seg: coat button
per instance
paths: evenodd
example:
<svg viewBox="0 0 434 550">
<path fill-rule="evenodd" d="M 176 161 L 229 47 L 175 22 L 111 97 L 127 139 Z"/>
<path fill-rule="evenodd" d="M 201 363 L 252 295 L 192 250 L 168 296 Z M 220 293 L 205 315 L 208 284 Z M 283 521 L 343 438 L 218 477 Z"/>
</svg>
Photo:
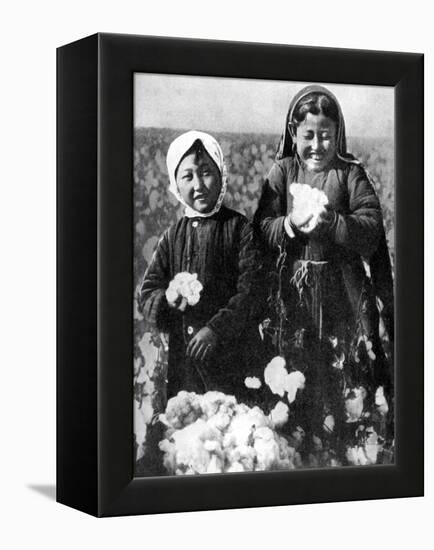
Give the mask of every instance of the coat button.
<svg viewBox="0 0 434 550">
<path fill-rule="evenodd" d="M 192 225 L 195 229 L 198 225 L 198 221 L 194 221 L 192 224 Z"/>
<path fill-rule="evenodd" d="M 194 330 L 192 326 L 188 326 L 187 331 L 187 332 L 189 335 L 193 334 Z"/>
</svg>

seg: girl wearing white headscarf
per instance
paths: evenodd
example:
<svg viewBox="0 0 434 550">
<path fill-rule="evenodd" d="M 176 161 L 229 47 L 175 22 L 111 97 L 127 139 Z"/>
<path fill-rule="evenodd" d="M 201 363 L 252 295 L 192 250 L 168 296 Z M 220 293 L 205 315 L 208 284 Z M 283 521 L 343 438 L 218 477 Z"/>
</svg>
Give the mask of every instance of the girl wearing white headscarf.
<svg viewBox="0 0 434 550">
<path fill-rule="evenodd" d="M 208 134 L 191 130 L 172 141 L 167 154 L 167 164 L 170 183 L 169 189 L 185 207 L 185 215 L 165 231 L 159 242 L 150 265 L 145 274 L 140 293 L 140 303 L 145 317 L 160 331 L 169 335 L 169 350 L 167 398 L 181 390 L 202 392 L 217 390 L 244 398 L 244 376 L 261 367 L 256 312 L 260 306 L 258 278 L 259 265 L 250 224 L 244 216 L 224 206 L 223 201 L 226 190 L 226 172 L 222 151 L 216 140 Z M 192 275 L 196 277 L 194 285 L 196 294 L 192 296 L 181 290 L 177 281 L 189 281 Z"/>
</svg>

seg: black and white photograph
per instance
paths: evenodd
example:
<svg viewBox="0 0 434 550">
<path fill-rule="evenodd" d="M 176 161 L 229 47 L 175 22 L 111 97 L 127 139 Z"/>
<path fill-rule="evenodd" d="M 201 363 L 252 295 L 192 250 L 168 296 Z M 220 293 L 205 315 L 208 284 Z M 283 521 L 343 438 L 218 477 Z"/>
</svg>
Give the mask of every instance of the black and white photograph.
<svg viewBox="0 0 434 550">
<path fill-rule="evenodd" d="M 391 5 L 370 0 L 354 6 L 333 0 L 304 3 L 221 0 L 211 4 L 190 0 L 56 3 L 7 3 L 3 12 L 2 161 L 3 313 L 2 366 L 2 485 L 5 508 L 0 547 L 23 549 L 131 548 L 142 547 L 194 550 L 301 548 L 364 550 L 433 546 L 434 472 L 433 348 L 434 267 L 433 70 L 434 42 L 427 1 Z"/>
<path fill-rule="evenodd" d="M 386 465 L 395 464 L 394 315 L 395 217 L 395 111 L 393 87 L 134 73 L 134 139 L 134 355 L 134 471 L 136 477 L 188 475 Z"/>
</svg>

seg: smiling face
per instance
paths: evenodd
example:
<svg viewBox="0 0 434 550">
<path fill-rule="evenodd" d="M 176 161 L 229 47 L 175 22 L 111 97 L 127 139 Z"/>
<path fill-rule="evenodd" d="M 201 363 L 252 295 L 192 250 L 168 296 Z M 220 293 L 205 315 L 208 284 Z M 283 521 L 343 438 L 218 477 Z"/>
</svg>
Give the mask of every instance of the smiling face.
<svg viewBox="0 0 434 550">
<path fill-rule="evenodd" d="M 304 120 L 299 123 L 292 134 L 293 140 L 296 145 L 297 153 L 304 164 L 309 171 L 318 172 L 324 170 L 333 159 L 336 153 L 336 136 L 337 126 L 335 122 L 330 118 L 321 113 L 315 114 L 308 112 Z"/>
<path fill-rule="evenodd" d="M 200 149 L 187 154 L 183 159 L 178 166 L 176 173 L 176 181 L 179 192 L 184 202 L 192 209 L 200 213 L 209 213 L 214 207 L 220 194 L 222 183 L 221 175 L 216 165 L 208 154 L 204 149 Z"/>
</svg>

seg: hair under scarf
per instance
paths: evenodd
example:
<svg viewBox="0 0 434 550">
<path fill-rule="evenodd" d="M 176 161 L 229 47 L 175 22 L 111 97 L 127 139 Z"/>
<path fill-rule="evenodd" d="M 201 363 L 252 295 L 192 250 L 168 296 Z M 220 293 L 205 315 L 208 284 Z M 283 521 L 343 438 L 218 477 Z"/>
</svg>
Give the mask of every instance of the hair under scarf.
<svg viewBox="0 0 434 550">
<path fill-rule="evenodd" d="M 192 130 L 178 136 L 170 145 L 167 154 L 166 160 L 170 182 L 169 189 L 174 195 L 186 208 L 185 215 L 188 217 L 209 217 L 220 210 L 226 192 L 227 184 L 227 179 L 223 153 L 221 148 L 217 141 L 210 135 L 204 132 Z M 179 192 L 176 180 L 176 171 L 183 156 L 187 153 L 194 143 L 199 140 L 204 148 L 216 165 L 221 175 L 221 190 L 218 198 L 211 212 L 203 213 L 198 212 L 186 204 Z"/>
</svg>

